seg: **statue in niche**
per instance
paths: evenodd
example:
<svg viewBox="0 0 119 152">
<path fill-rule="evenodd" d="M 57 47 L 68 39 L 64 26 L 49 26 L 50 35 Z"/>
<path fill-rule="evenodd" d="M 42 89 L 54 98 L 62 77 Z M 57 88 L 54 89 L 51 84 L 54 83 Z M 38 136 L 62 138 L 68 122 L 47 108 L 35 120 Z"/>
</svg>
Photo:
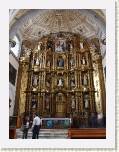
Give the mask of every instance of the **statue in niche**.
<svg viewBox="0 0 119 152">
<path fill-rule="evenodd" d="M 73 96 L 72 98 L 71 105 L 72 109 L 75 109 L 75 100 Z"/>
<path fill-rule="evenodd" d="M 89 104 L 87 97 L 84 101 L 84 105 L 86 109 L 88 108 Z"/>
<path fill-rule="evenodd" d="M 71 78 L 71 79 L 70 83 L 71 87 L 75 87 L 75 78 Z"/>
<path fill-rule="evenodd" d="M 39 42 L 38 47 L 39 52 L 40 51 L 42 46 L 42 42 Z"/>
<path fill-rule="evenodd" d="M 45 97 L 46 109 L 49 110 L 49 96 L 47 96 Z"/>
<path fill-rule="evenodd" d="M 80 42 L 80 49 L 84 49 L 84 45 L 83 42 Z"/>
<path fill-rule="evenodd" d="M 60 57 L 59 59 L 58 57 L 57 63 L 58 67 L 64 67 L 64 61 L 62 57 Z"/>
<path fill-rule="evenodd" d="M 38 84 L 38 76 L 36 75 L 34 75 L 33 80 L 33 86 L 37 86 Z"/>
<path fill-rule="evenodd" d="M 83 75 L 82 84 L 84 85 L 88 85 L 88 77 L 87 73 L 84 73 Z"/>
<path fill-rule="evenodd" d="M 61 77 L 58 81 L 58 85 L 57 83 L 58 86 L 63 86 L 63 79 Z"/>
<path fill-rule="evenodd" d="M 57 40 L 55 46 L 55 52 L 64 52 L 66 48 L 66 45 L 65 40 Z"/>
<path fill-rule="evenodd" d="M 49 79 L 48 81 L 47 79 L 46 84 L 46 86 L 49 88 L 51 84 Z"/>
<path fill-rule="evenodd" d="M 81 62 L 83 65 L 86 65 L 86 60 L 84 56 L 83 55 Z"/>
<path fill-rule="evenodd" d="M 70 63 L 70 64 L 72 68 L 75 64 L 75 62 L 74 58 L 71 58 Z"/>
<path fill-rule="evenodd" d="M 70 50 L 74 49 L 73 48 L 73 45 L 71 43 L 70 45 Z"/>
<path fill-rule="evenodd" d="M 37 57 L 36 62 L 37 67 L 39 64 L 39 59 Z"/>
<path fill-rule="evenodd" d="M 46 64 L 48 68 L 49 66 L 50 68 L 51 64 L 50 59 L 49 61 L 48 59 Z"/>
<path fill-rule="evenodd" d="M 36 108 L 37 107 L 37 103 L 36 99 L 32 99 L 32 108 Z"/>
</svg>

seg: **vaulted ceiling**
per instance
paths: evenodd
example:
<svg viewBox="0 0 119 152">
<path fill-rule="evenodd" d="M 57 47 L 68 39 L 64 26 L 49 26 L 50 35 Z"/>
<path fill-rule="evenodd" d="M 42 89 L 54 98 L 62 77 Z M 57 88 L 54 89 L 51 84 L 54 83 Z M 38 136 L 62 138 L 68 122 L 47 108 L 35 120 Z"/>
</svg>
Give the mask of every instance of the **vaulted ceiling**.
<svg viewBox="0 0 119 152">
<path fill-rule="evenodd" d="M 10 10 L 10 37 L 12 38 L 13 35 L 17 35 L 20 39 L 25 40 L 36 40 L 45 35 L 52 33 L 63 32 L 67 32 L 78 33 L 87 38 L 97 37 L 101 39 L 105 38 L 106 32 L 106 25 L 105 20 L 106 22 L 105 15 L 105 10 L 87 10 L 83 9 L 75 10 L 76 9 L 68 10 L 70 9 L 62 10 L 53 10 L 55 9 L 49 10 L 41 10 L 35 9 L 33 10 Z"/>
</svg>

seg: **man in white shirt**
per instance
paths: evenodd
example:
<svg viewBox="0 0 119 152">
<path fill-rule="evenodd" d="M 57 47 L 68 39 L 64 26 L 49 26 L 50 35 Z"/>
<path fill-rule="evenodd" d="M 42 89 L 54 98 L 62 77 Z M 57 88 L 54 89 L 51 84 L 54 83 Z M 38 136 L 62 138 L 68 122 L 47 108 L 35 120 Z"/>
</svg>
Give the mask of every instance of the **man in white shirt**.
<svg viewBox="0 0 119 152">
<path fill-rule="evenodd" d="M 32 126 L 32 133 L 33 131 L 32 139 L 38 139 L 39 131 L 40 129 L 41 119 L 39 118 L 37 113 L 35 113 Z"/>
</svg>

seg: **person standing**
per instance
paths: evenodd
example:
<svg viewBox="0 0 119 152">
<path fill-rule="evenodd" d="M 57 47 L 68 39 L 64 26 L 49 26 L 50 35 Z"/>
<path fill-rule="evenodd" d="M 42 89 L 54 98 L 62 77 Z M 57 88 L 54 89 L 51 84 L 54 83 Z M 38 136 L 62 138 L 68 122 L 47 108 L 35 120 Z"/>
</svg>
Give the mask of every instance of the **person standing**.
<svg viewBox="0 0 119 152">
<path fill-rule="evenodd" d="M 39 133 L 40 128 L 41 120 L 37 113 L 35 113 L 34 116 L 32 127 L 32 131 L 33 135 L 32 133 L 32 139 L 38 139 Z"/>
<path fill-rule="evenodd" d="M 29 128 L 29 117 L 25 117 L 23 120 L 23 137 L 21 138 L 26 139 L 27 139 L 28 132 Z"/>
</svg>

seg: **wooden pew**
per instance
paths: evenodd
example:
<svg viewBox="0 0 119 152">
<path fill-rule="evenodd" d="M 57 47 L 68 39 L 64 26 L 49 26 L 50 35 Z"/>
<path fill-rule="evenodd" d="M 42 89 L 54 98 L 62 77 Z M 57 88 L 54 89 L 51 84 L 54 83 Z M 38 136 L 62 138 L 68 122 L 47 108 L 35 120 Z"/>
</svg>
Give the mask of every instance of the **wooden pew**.
<svg viewBox="0 0 119 152">
<path fill-rule="evenodd" d="M 68 130 L 68 137 L 71 139 L 105 139 L 106 137 L 106 129 L 104 128 L 78 128 L 80 129 L 76 128 L 71 128 L 69 129 Z"/>
<path fill-rule="evenodd" d="M 9 128 L 9 139 L 15 139 L 16 137 L 16 128 Z"/>
</svg>

